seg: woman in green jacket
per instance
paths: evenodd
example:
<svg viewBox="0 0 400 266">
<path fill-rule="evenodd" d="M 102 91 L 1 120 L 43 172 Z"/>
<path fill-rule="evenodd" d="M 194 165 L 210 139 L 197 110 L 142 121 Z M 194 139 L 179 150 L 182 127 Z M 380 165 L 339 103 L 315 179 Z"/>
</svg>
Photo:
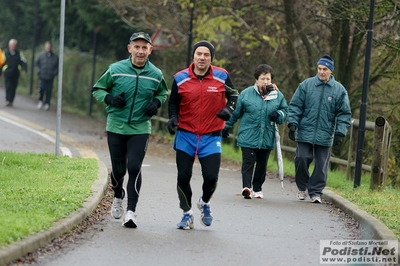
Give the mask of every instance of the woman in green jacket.
<svg viewBox="0 0 400 266">
<path fill-rule="evenodd" d="M 238 131 L 237 144 L 242 149 L 242 169 L 241 167 L 243 189 L 242 194 L 246 199 L 257 198 L 263 198 L 262 186 L 265 181 L 267 164 L 270 153 L 276 146 L 275 137 L 275 124 L 281 124 L 286 121 L 288 105 L 283 94 L 271 83 L 274 76 L 272 67 L 266 64 L 261 64 L 256 69 L 254 74 L 255 80 L 255 84 L 243 90 L 239 95 L 235 111 L 233 112 L 230 120 L 226 122 L 222 135 L 227 138 L 229 129 L 240 119 L 240 123 Z"/>
</svg>

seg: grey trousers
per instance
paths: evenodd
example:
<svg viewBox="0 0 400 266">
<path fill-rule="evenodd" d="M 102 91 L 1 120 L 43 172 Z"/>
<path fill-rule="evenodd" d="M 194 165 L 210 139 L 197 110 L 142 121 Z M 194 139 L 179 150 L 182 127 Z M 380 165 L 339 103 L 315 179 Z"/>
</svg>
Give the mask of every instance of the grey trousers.
<svg viewBox="0 0 400 266">
<path fill-rule="evenodd" d="M 331 153 L 331 147 L 322 146 L 310 144 L 311 143 L 298 142 L 296 150 L 295 159 L 295 180 L 297 186 L 300 191 L 304 191 L 307 189 L 310 197 L 317 196 L 322 196 L 322 191 L 326 185 L 327 175 L 330 155 Z M 314 167 L 312 174 L 310 176 L 309 169 L 310 165 L 314 159 L 315 160 Z"/>
</svg>

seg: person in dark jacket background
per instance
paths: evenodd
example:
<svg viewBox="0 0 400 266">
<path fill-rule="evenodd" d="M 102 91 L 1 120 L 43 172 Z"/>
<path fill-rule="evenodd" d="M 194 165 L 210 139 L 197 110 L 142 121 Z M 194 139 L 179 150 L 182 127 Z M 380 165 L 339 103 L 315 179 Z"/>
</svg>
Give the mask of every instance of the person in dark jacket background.
<svg viewBox="0 0 400 266">
<path fill-rule="evenodd" d="M 229 130 L 240 118 L 240 125 L 238 131 L 237 142 L 237 146 L 241 147 L 242 153 L 242 166 L 241 170 L 242 176 L 242 194 L 246 199 L 257 198 L 263 198 L 262 186 L 265 181 L 268 160 L 271 152 L 276 146 L 275 133 L 275 125 L 285 123 L 287 116 L 287 110 L 288 106 L 284 96 L 271 82 L 274 76 L 272 67 L 266 64 L 260 64 L 254 72 L 255 84 L 243 90 L 239 95 L 235 110 L 232 114 L 230 120 L 226 122 L 222 135 L 225 138 L 229 136 Z"/>
<path fill-rule="evenodd" d="M 37 107 L 39 109 L 43 108 L 45 110 L 49 110 L 52 92 L 53 82 L 54 78 L 58 73 L 58 69 L 59 59 L 57 55 L 53 53 L 52 49 L 52 45 L 49 41 L 45 42 L 44 51 L 39 55 L 35 61 L 35 69 L 38 74 L 39 78 L 39 101 Z M 43 100 L 45 94 L 45 101 L 43 107 Z"/>
<path fill-rule="evenodd" d="M 20 68 L 25 74 L 27 70 L 27 65 L 26 60 L 21 52 L 17 49 L 18 41 L 15 39 L 10 39 L 8 45 L 8 49 L 5 53 L 6 61 L 2 69 L 3 74 L 4 72 L 4 77 L 6 93 L 6 106 L 12 107 L 16 93 L 16 91 L 20 74 Z"/>
<path fill-rule="evenodd" d="M 287 123 L 289 130 L 289 138 L 294 141 L 298 141 L 295 156 L 295 179 L 298 190 L 297 199 L 304 200 L 307 195 L 307 190 L 312 203 L 321 203 L 321 198 L 322 192 L 326 185 L 327 174 L 332 145 L 340 145 L 351 123 L 351 110 L 347 92 L 343 85 L 336 81 L 332 73 L 334 70 L 334 61 L 330 56 L 326 55 L 317 62 L 317 75 L 307 79 L 300 83 L 293 96 L 289 104 L 288 120 Z M 309 166 L 314 159 L 315 161 L 315 166 L 311 176 L 309 173 Z"/>
<path fill-rule="evenodd" d="M 183 214 L 182 220 L 176 225 L 180 229 L 194 229 L 192 202 L 192 192 L 190 184 L 193 166 L 196 154 L 201 165 L 203 178 L 202 195 L 196 203 L 201 212 L 200 222 L 205 226 L 211 226 L 213 218 L 210 206 L 210 200 L 216 188 L 221 160 L 221 132 L 225 125 L 225 121 L 229 120 L 237 100 L 238 92 L 234 87 L 225 69 L 211 65 L 215 52 L 215 48 L 210 42 L 203 40 L 196 43 L 193 48 L 193 61 L 189 67 L 175 74 L 168 103 L 169 118 L 168 127 L 169 133 L 175 135 L 175 126 L 177 130 L 174 142 L 174 148 L 176 152 L 177 176 L 177 187 L 178 197 Z"/>
</svg>

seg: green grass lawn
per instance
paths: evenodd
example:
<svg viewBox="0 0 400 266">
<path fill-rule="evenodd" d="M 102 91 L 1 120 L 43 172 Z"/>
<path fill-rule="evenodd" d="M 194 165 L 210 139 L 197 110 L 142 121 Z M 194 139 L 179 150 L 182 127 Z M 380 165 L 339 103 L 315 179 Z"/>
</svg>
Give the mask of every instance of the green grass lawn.
<svg viewBox="0 0 400 266">
<path fill-rule="evenodd" d="M 387 187 L 380 192 L 370 190 L 370 174 L 363 174 L 361 178 L 361 183 L 358 188 L 354 189 L 354 181 L 350 180 L 346 180 L 346 173 L 341 171 L 329 171 L 327 183 L 327 189 L 328 189 L 348 200 L 371 215 L 383 222 L 397 237 L 400 241 L 400 190 Z M 241 162 L 241 154 L 240 150 L 235 150 L 231 145 L 223 144 L 223 156 L 224 158 Z M 295 172 L 294 164 L 293 160 L 284 159 L 284 171 L 285 175 L 294 176 Z M 275 150 L 271 154 L 267 167 L 269 171 L 278 172 L 278 166 L 275 157 Z"/>
<path fill-rule="evenodd" d="M 68 215 L 68 214 L 81 207 L 85 199 L 91 195 L 91 186 L 96 179 L 98 174 L 98 165 L 96 159 L 72 158 L 47 154 L 22 153 L 8 152 L 0 151 L 0 248 L 19 240 L 31 234 L 50 228 L 54 222 Z"/>
</svg>

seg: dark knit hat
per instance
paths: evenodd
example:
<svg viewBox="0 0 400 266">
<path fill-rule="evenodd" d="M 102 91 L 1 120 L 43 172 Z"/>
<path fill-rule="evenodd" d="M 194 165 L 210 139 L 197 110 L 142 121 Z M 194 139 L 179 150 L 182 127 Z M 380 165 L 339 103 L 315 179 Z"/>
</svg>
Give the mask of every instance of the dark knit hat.
<svg viewBox="0 0 400 266">
<path fill-rule="evenodd" d="M 325 55 L 318 61 L 317 66 L 320 65 L 321 65 L 328 67 L 333 73 L 334 69 L 334 61 L 329 55 Z"/>
<path fill-rule="evenodd" d="M 215 53 L 215 49 L 213 45 L 209 42 L 205 40 L 202 40 L 194 44 L 193 49 L 193 57 L 195 52 L 198 47 L 203 46 L 207 47 L 210 51 L 211 55 L 211 61 L 213 60 Z"/>
</svg>

